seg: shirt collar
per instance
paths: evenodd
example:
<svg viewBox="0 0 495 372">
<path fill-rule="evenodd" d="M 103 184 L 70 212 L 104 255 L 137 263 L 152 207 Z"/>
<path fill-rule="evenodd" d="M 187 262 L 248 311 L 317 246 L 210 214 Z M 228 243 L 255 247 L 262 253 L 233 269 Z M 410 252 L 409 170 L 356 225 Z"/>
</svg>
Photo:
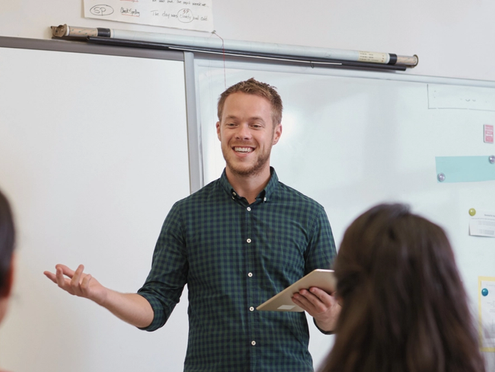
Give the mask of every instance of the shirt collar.
<svg viewBox="0 0 495 372">
<path fill-rule="evenodd" d="M 269 201 L 275 191 L 278 184 L 278 177 L 274 168 L 270 166 L 270 172 L 271 176 L 268 183 L 258 196 L 258 199 L 261 199 L 261 201 L 265 202 Z M 226 175 L 226 170 L 224 169 L 220 178 L 220 183 L 223 189 L 231 196 L 235 198 L 240 198 L 236 191 L 234 189 L 229 182 Z"/>
</svg>

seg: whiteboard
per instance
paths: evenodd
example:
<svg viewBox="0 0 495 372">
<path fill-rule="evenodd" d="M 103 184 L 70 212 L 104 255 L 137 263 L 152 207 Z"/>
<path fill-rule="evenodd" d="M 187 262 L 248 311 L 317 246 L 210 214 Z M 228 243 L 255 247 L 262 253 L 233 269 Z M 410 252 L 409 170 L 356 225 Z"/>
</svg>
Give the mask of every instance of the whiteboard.
<svg viewBox="0 0 495 372">
<path fill-rule="evenodd" d="M 204 179 L 205 184 L 218 177 L 225 165 L 215 130 L 217 100 L 223 89 L 239 81 L 253 77 L 277 87 L 284 103 L 282 138 L 272 150 L 272 162 L 281 182 L 288 184 L 321 203 L 328 214 L 336 242 L 340 244 L 345 228 L 361 213 L 373 205 L 382 202 L 401 202 L 409 204 L 414 212 L 421 214 L 444 227 L 453 244 L 461 274 L 472 302 L 473 312 L 477 314 L 478 276 L 495 276 L 495 239 L 468 236 L 469 208 L 495 210 L 495 181 L 441 184 L 436 177 L 435 156 L 488 156 L 495 153 L 495 145 L 483 143 L 483 124 L 495 124 L 495 84 L 486 82 L 411 76 L 397 74 L 278 65 L 263 63 L 196 58 L 195 69 L 200 131 L 202 139 Z M 333 342 L 333 338 L 321 334 L 310 321 L 310 351 L 317 366 L 327 354 Z M 451 105 L 446 105 L 431 94 L 442 91 Z M 487 355 L 493 365 L 493 355 Z"/>
<path fill-rule="evenodd" d="M 189 194 L 189 180 L 184 72 L 184 61 L 23 49 L 0 48 L 0 186 L 10 199 L 15 213 L 18 235 L 15 285 L 10 309 L 0 331 L 0 364 L 5 369 L 19 372 L 42 371 L 181 371 L 185 354 L 188 330 L 185 300 L 181 302 L 165 327 L 153 333 L 141 331 L 117 319 L 106 310 L 85 299 L 70 296 L 44 277 L 43 270 L 53 270 L 56 263 L 64 263 L 74 268 L 80 263 L 104 285 L 122 292 L 135 292 L 144 282 L 150 268 L 153 249 L 164 219 L 173 203 Z"/>
</svg>

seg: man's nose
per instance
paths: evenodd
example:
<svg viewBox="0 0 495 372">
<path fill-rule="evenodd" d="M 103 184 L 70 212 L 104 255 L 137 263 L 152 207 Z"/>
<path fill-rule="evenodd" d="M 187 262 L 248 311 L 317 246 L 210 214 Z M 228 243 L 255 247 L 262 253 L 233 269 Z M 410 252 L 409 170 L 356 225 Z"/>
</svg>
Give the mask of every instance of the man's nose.
<svg viewBox="0 0 495 372">
<path fill-rule="evenodd" d="M 241 139 L 243 140 L 250 139 L 251 137 L 251 131 L 248 125 L 241 125 L 237 128 L 236 137 L 237 139 Z"/>
</svg>

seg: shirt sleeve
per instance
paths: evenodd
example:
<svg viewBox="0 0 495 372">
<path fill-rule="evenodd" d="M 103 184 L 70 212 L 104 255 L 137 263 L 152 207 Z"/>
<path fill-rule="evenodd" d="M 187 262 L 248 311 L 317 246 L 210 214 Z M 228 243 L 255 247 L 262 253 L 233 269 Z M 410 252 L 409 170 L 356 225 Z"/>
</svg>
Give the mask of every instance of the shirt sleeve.
<svg viewBox="0 0 495 372">
<path fill-rule="evenodd" d="M 165 324 L 177 303 L 178 303 L 184 287 L 187 282 L 188 268 L 186 251 L 183 230 L 180 215 L 180 204 L 176 203 L 172 208 L 164 222 L 161 232 L 156 244 L 153 256 L 152 267 L 150 272 L 144 284 L 138 291 L 139 294 L 148 300 L 154 312 L 154 317 L 153 322 L 142 330 L 153 331 L 161 327 Z"/>
<path fill-rule="evenodd" d="M 308 249 L 308 256 L 306 259 L 306 270 L 309 272 L 317 268 L 329 269 L 333 269 L 333 262 L 336 256 L 336 249 L 330 224 L 326 212 L 322 206 L 315 220 L 313 232 Z M 314 318 L 312 319 L 317 329 L 322 333 L 326 335 L 331 335 L 335 333 L 332 331 L 325 331 L 319 328 Z"/>
<path fill-rule="evenodd" d="M 326 335 L 332 335 L 336 333 L 333 331 L 325 331 L 320 328 L 317 323 L 315 319 L 313 317 L 313 322 L 316 328 L 322 333 Z"/>
<path fill-rule="evenodd" d="M 327 215 L 322 205 L 318 205 L 318 209 L 316 211 L 308 246 L 306 251 L 305 262 L 306 267 L 305 268 L 306 274 L 316 269 L 332 269 L 334 260 L 336 256 L 336 248 L 333 235 Z"/>
</svg>

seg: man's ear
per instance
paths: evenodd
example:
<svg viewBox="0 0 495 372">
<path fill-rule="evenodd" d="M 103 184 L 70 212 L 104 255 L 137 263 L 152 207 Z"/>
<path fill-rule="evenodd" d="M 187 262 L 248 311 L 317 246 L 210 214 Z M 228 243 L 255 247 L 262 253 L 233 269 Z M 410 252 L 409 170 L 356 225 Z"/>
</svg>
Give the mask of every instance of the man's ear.
<svg viewBox="0 0 495 372">
<path fill-rule="evenodd" d="M 221 141 L 220 128 L 220 122 L 219 120 L 216 124 L 217 136 L 220 141 Z"/>
<path fill-rule="evenodd" d="M 6 281 L 3 288 L 0 291 L 0 298 L 5 298 L 10 296 L 12 290 L 14 279 L 14 256 L 12 256 L 10 267 L 7 273 L 6 277 Z"/>
<path fill-rule="evenodd" d="M 274 132 L 273 141 L 273 145 L 277 144 L 281 136 L 282 132 L 282 124 L 279 124 L 275 127 Z"/>
</svg>

